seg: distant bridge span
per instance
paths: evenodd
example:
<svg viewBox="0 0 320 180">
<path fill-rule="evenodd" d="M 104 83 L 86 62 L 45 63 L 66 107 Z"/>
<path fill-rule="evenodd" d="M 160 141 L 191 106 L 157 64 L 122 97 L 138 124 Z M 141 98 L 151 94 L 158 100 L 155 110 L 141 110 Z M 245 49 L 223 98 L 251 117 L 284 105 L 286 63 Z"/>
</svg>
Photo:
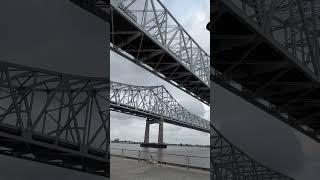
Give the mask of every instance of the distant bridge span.
<svg viewBox="0 0 320 180">
<path fill-rule="evenodd" d="M 167 123 L 189 128 L 209 133 L 210 131 L 210 125 L 209 121 L 201 118 L 193 114 L 181 106 L 163 86 L 139 86 L 129 85 L 121 83 L 115 82 L 110 82 L 110 102 L 111 110 L 142 117 L 156 119 L 163 119 Z"/>
</svg>

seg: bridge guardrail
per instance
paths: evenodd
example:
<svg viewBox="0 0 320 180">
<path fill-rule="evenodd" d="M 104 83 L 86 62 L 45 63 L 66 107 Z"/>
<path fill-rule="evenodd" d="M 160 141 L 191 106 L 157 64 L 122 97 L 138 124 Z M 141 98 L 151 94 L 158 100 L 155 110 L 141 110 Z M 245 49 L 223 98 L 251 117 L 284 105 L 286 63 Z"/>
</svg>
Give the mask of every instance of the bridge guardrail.
<svg viewBox="0 0 320 180">
<path fill-rule="evenodd" d="M 122 158 L 135 159 L 139 161 L 147 161 L 151 163 L 159 164 L 160 165 L 164 164 L 176 166 L 184 167 L 187 169 L 197 169 L 209 171 L 210 169 L 210 157 L 197 156 L 187 155 L 183 155 L 168 153 L 151 152 L 151 151 L 136 150 L 120 148 L 110 148 L 110 155 Z"/>
</svg>

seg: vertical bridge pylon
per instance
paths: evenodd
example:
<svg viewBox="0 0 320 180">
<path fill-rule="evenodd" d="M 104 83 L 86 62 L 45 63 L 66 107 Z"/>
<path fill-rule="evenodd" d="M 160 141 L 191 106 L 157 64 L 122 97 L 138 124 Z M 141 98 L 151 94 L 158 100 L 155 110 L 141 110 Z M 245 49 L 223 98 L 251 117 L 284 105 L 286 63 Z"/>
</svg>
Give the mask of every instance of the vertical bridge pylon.
<svg viewBox="0 0 320 180">
<path fill-rule="evenodd" d="M 155 121 L 151 119 L 147 118 L 146 122 L 144 142 L 139 146 L 144 147 L 150 147 L 161 148 L 165 148 L 167 147 L 163 140 L 163 119 L 160 118 L 159 120 Z M 155 123 L 159 125 L 158 136 L 158 142 L 156 143 L 150 143 L 150 139 L 149 141 L 150 135 L 150 125 Z"/>
</svg>

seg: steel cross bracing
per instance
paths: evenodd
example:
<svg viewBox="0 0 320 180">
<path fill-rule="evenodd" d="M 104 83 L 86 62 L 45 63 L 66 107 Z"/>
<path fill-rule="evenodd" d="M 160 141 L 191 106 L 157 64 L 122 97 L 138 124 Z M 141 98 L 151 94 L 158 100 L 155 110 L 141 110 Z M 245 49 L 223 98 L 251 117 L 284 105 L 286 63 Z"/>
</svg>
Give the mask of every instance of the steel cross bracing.
<svg viewBox="0 0 320 180">
<path fill-rule="evenodd" d="M 228 0 L 224 2 L 232 3 L 235 6 L 248 18 L 267 36 L 279 43 L 281 47 L 287 50 L 292 55 L 300 61 L 302 65 L 310 70 L 319 77 L 319 63 L 320 53 L 319 49 L 320 31 L 320 1 L 314 0 Z M 218 16 L 222 15 L 223 11 L 216 10 Z M 242 38 L 239 35 L 238 38 Z"/>
<path fill-rule="evenodd" d="M 206 120 L 199 117 L 193 114 L 180 105 L 164 87 L 165 86 L 136 86 L 115 82 L 111 82 L 110 87 L 110 92 L 111 110 L 148 118 L 155 120 L 163 119 L 164 122 L 181 126 L 205 132 L 210 133 L 210 123 Z"/>
<path fill-rule="evenodd" d="M 242 11 L 255 22 L 258 26 L 262 28 L 265 33 L 269 33 L 276 41 L 280 43 L 282 47 L 286 49 L 294 56 L 301 61 L 303 65 L 307 67 L 319 77 L 319 63 L 320 57 L 319 53 L 320 27 L 320 2 L 316 0 L 261 0 L 257 1 L 249 0 L 233 0 L 234 4 L 241 2 L 239 7 L 243 8 Z"/>
<path fill-rule="evenodd" d="M 320 2 L 309 0 L 260 0 L 256 1 L 234 0 L 216 0 L 212 5 L 212 14 L 213 20 L 210 26 L 213 32 L 212 59 L 211 66 L 213 67 L 211 75 L 213 81 L 225 88 L 240 96 L 260 108 L 317 141 L 320 142 L 320 124 L 318 120 L 320 117 L 320 98 L 319 94 L 320 90 L 319 67 L 319 28 Z"/>
<path fill-rule="evenodd" d="M 236 147 L 229 141 L 211 124 L 210 141 L 210 162 L 211 180 L 293 180 L 293 179 L 281 173 L 267 167 L 256 161 Z"/>
<path fill-rule="evenodd" d="M 109 91 L 108 80 L 101 78 L 90 78 L 59 73 L 8 63 L 0 62 L 0 153 L 6 155 L 76 170 L 103 176 L 109 176 L 109 111 Z"/>
<path fill-rule="evenodd" d="M 172 84 L 202 101 L 209 105 L 210 94 L 209 81 L 209 69 L 210 57 L 196 42 L 176 20 L 159 0 L 111 0 L 111 35 L 110 39 L 112 50 L 116 52 Z"/>
</svg>

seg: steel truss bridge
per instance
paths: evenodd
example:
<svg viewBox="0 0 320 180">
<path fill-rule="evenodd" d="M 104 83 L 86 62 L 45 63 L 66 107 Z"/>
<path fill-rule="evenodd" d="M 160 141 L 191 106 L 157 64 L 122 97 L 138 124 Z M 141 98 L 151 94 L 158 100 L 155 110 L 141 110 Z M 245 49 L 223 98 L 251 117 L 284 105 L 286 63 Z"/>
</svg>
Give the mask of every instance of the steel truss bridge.
<svg viewBox="0 0 320 180">
<path fill-rule="evenodd" d="M 91 78 L 59 73 L 18 65 L 0 62 L 0 154 L 11 156 L 76 170 L 103 176 L 109 176 L 109 121 L 110 117 L 109 88 L 107 79 L 99 78 Z"/>
<path fill-rule="evenodd" d="M 213 31 L 213 35 L 212 39 L 214 43 L 213 52 L 212 70 L 211 77 L 215 82 L 238 95 L 308 136 L 318 142 L 320 142 L 320 125 L 319 121 L 320 116 L 319 75 L 319 61 L 320 55 L 319 42 L 320 28 L 319 24 L 320 10 L 320 2 L 312 0 L 260 0 L 256 1 L 246 0 L 215 0 L 212 6 L 213 20 L 210 25 Z"/>
<path fill-rule="evenodd" d="M 209 104 L 210 97 L 209 76 L 209 69 L 210 57 L 197 43 L 176 20 L 173 16 L 159 0 L 111 0 L 111 34 L 110 41 L 112 44 L 112 50 L 125 57 L 140 66 L 205 103 Z"/>
<path fill-rule="evenodd" d="M 121 83 L 115 82 L 110 82 L 110 106 L 112 111 L 120 112 L 136 116 L 147 118 L 154 120 L 158 120 L 163 119 L 163 121 L 167 123 L 176 125 L 209 133 L 210 131 L 210 123 L 206 120 L 199 117 L 193 114 L 181 106 L 163 86 L 139 86 L 129 85 Z"/>
</svg>

